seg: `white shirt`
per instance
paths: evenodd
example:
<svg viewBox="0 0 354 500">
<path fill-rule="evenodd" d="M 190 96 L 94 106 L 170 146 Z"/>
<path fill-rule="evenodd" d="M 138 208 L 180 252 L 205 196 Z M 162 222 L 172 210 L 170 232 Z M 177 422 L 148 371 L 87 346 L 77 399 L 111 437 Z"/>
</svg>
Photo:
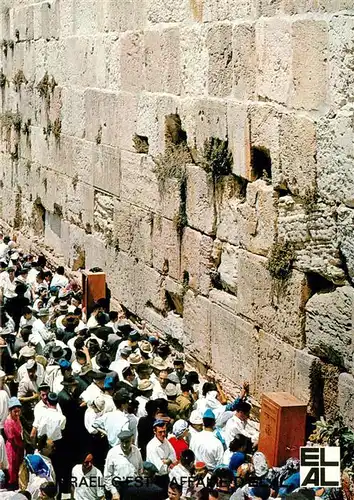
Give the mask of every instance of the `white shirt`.
<svg viewBox="0 0 354 500">
<path fill-rule="evenodd" d="M 62 438 L 62 433 L 61 431 L 65 429 L 66 421 L 66 417 L 60 412 L 55 408 L 47 408 L 47 411 L 43 411 L 39 413 L 38 421 L 34 421 L 33 426 L 37 429 L 37 433 L 38 437 L 46 434 L 50 440 L 56 441 Z"/>
<path fill-rule="evenodd" d="M 153 391 L 151 399 L 153 400 L 162 398 L 167 400 L 168 399 L 164 389 L 162 387 L 159 381 L 158 380 L 154 383 L 153 390 Z"/>
<path fill-rule="evenodd" d="M 33 316 L 28 320 L 25 319 L 24 316 L 21 316 L 19 325 L 21 330 L 24 326 L 33 326 L 34 322 L 35 322 L 35 318 Z"/>
<path fill-rule="evenodd" d="M 36 381 L 38 385 L 42 384 L 44 381 L 44 367 L 39 363 L 37 363 L 36 376 Z M 19 382 L 24 378 L 28 378 L 28 372 L 26 367 L 26 363 L 24 363 L 24 364 L 20 366 L 18 370 L 17 375 L 18 382 Z"/>
<path fill-rule="evenodd" d="M 119 463 L 119 458 L 116 457 L 122 456 L 126 458 L 134 467 L 134 476 L 138 476 L 142 472 L 143 466 L 143 462 L 141 454 L 139 449 L 133 444 L 131 451 L 129 455 L 125 455 L 121 448 L 121 445 L 119 444 L 110 449 L 107 455 L 107 459 L 110 463 L 114 464 Z M 118 472 L 120 470 L 116 467 L 117 476 L 119 476 Z"/>
<path fill-rule="evenodd" d="M 196 461 L 200 461 L 204 462 L 209 470 L 212 470 L 219 465 L 223 464 L 223 457 L 224 451 L 223 446 L 219 439 L 211 432 L 204 430 L 198 433 L 193 434 L 190 444 L 190 448 L 195 454 Z"/>
<path fill-rule="evenodd" d="M 8 275 L 7 271 L 2 280 L 2 285 L 4 290 L 3 293 L 4 297 L 10 299 L 15 297 L 18 295 L 15 293 L 15 289 L 17 285 L 15 278 L 12 282 L 9 277 L 9 273 Z"/>
<path fill-rule="evenodd" d="M 182 495 L 185 496 L 191 496 L 191 489 L 189 486 L 189 481 L 188 481 L 191 476 L 190 472 L 180 463 L 179 463 L 170 471 L 169 475 L 170 481 L 174 480 L 177 484 L 181 484 L 182 486 Z"/>
<path fill-rule="evenodd" d="M 59 287 L 64 288 L 68 285 L 69 281 L 67 277 L 66 279 L 66 276 L 55 273 L 52 278 L 52 280 L 50 284 L 50 287 Z"/>
<path fill-rule="evenodd" d="M 246 437 L 251 439 L 254 444 L 258 441 L 259 433 L 249 425 L 247 421 L 245 422 L 241 420 L 235 415 L 227 421 L 224 432 L 225 436 L 225 440 L 227 447 L 237 434 L 241 434 Z"/>
<path fill-rule="evenodd" d="M 9 394 L 3 389 L 1 390 L 0 391 L 0 429 L 4 429 L 4 424 L 9 412 L 8 411 Z"/>
<path fill-rule="evenodd" d="M 8 469 L 9 464 L 8 463 L 7 455 L 6 451 L 5 442 L 3 437 L 0 433 L 0 463 L 2 463 L 3 467 L 3 469 Z M 0 496 L 1 498 L 1 494 Z"/>
<path fill-rule="evenodd" d="M 100 417 L 96 419 L 92 426 L 93 427 L 104 432 L 107 436 L 108 441 L 111 447 L 112 447 L 120 443 L 118 436 L 122 430 L 129 430 L 129 420 L 126 414 L 120 410 L 116 409 L 115 411 L 106 413 Z"/>
<path fill-rule="evenodd" d="M 137 412 L 137 416 L 139 420 L 142 417 L 147 416 L 146 407 L 146 405 L 149 400 L 149 399 L 144 396 L 141 395 L 136 397 L 136 401 L 138 401 L 139 405 Z"/>
<path fill-rule="evenodd" d="M 36 268 L 31 268 L 28 273 L 27 280 L 27 284 L 32 285 L 36 282 L 36 277 L 39 272 Z"/>
<path fill-rule="evenodd" d="M 44 382 L 50 386 L 50 391 L 52 392 L 56 392 L 54 389 L 54 383 L 56 378 L 60 376 L 62 376 L 60 366 L 57 364 L 51 364 L 46 367 L 45 371 Z"/>
<path fill-rule="evenodd" d="M 48 410 L 48 406 L 41 400 L 34 406 L 34 420 L 37 421 L 38 421 L 39 417 L 41 412 L 46 411 Z M 57 411 L 60 413 L 62 413 L 62 411 L 59 404 L 57 404 Z"/>
<path fill-rule="evenodd" d="M 98 323 L 96 319 L 96 316 L 91 315 L 88 321 L 87 322 L 87 327 L 88 329 L 97 327 L 98 325 Z"/>
<path fill-rule="evenodd" d="M 87 405 L 92 405 L 96 399 L 97 397 L 102 396 L 103 392 L 93 381 L 87 388 L 85 391 L 83 391 L 80 397 Z"/>
<path fill-rule="evenodd" d="M 6 257 L 9 251 L 9 247 L 8 244 L 7 244 L 2 241 L 0 244 L 0 259 L 2 259 Z"/>
<path fill-rule="evenodd" d="M 168 459 L 175 463 L 176 459 L 176 455 L 174 449 L 166 438 L 162 443 L 155 437 L 147 444 L 146 453 L 146 460 L 154 464 L 158 470 L 157 475 L 164 475 L 168 474 L 169 470 L 168 466 L 161 461 L 164 459 Z"/>
<path fill-rule="evenodd" d="M 122 481 L 129 478 L 131 480 L 136 477 L 135 471 L 134 467 L 124 455 L 121 455 L 114 452 L 115 448 L 112 448 L 108 453 L 106 459 L 104 470 L 104 478 L 106 489 L 112 493 L 112 495 L 117 494 L 117 488 L 115 487 L 113 479 L 118 478 Z"/>
<path fill-rule="evenodd" d="M 51 340 L 55 340 L 55 333 L 48 330 L 44 323 L 43 322 L 39 317 L 33 324 L 32 329 L 32 335 L 40 335 L 44 341 L 44 342 L 48 342 Z"/>
<path fill-rule="evenodd" d="M 104 326 L 112 328 L 113 332 L 116 333 L 117 333 L 118 329 L 118 325 L 117 327 L 118 321 L 116 322 L 110 321 Z"/>
<path fill-rule="evenodd" d="M 85 474 L 82 469 L 82 464 L 77 464 L 73 469 L 71 475 L 71 485 L 77 485 L 74 489 L 74 500 L 100 500 L 104 495 L 104 491 L 103 484 L 104 486 L 103 476 L 100 470 L 93 466 L 89 472 Z"/>
<path fill-rule="evenodd" d="M 118 360 L 114 361 L 110 364 L 109 369 L 116 372 L 118 375 L 119 380 L 122 381 L 124 380 L 122 372 L 123 369 L 130 366 L 130 364 L 126 359 L 120 358 Z"/>
</svg>

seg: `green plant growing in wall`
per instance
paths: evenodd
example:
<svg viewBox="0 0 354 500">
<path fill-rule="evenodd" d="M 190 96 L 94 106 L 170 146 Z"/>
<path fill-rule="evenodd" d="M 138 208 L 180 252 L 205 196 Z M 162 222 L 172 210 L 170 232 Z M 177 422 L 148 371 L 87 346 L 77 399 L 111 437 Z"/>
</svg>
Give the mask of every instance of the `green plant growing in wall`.
<svg viewBox="0 0 354 500">
<path fill-rule="evenodd" d="M 148 154 L 149 150 L 149 145 L 148 138 L 144 136 L 142 136 L 135 134 L 133 137 L 133 145 L 136 152 L 140 154 Z"/>
<path fill-rule="evenodd" d="M 17 133 L 20 133 L 21 131 L 22 120 L 21 116 L 19 112 L 17 112 L 12 115 L 12 121 L 14 128 Z"/>
<path fill-rule="evenodd" d="M 14 49 L 14 42 L 13 40 L 9 40 L 8 42 L 8 46 L 12 52 Z"/>
<path fill-rule="evenodd" d="M 8 51 L 8 44 L 7 40 L 3 39 L 1 43 L 1 46 L 5 57 L 7 57 Z"/>
<path fill-rule="evenodd" d="M 12 161 L 17 161 L 19 158 L 19 146 L 17 142 L 14 147 L 14 151 L 10 153 L 10 154 Z"/>
<path fill-rule="evenodd" d="M 45 137 L 45 141 L 46 139 L 47 143 L 52 132 L 52 124 L 50 120 L 49 119 L 46 127 L 43 127 L 43 133 Z"/>
<path fill-rule="evenodd" d="M 20 33 L 19 29 L 16 29 L 15 32 L 15 37 L 17 42 L 19 42 L 20 38 Z"/>
<path fill-rule="evenodd" d="M 28 81 L 25 76 L 22 70 L 18 70 L 16 74 L 14 76 L 12 81 L 15 87 L 16 92 L 19 92 L 21 89 L 22 84 L 27 85 Z"/>
<path fill-rule="evenodd" d="M 1 69 L 0 76 L 0 88 L 3 89 L 5 88 L 7 83 L 7 79 L 4 73 L 3 74 L 3 69 Z"/>
<path fill-rule="evenodd" d="M 102 141 L 102 127 L 100 124 L 95 140 L 97 145 L 100 145 Z"/>
<path fill-rule="evenodd" d="M 22 129 L 22 133 L 28 138 L 31 132 L 31 119 L 27 119 L 24 123 Z"/>
<path fill-rule="evenodd" d="M 72 185 L 74 189 L 75 191 L 76 189 L 79 181 L 79 177 L 77 173 L 76 173 L 72 179 Z"/>
<path fill-rule="evenodd" d="M 62 126 L 61 121 L 58 117 L 54 122 L 52 127 L 52 131 L 56 141 L 58 143 L 60 142 L 61 130 Z"/>
<path fill-rule="evenodd" d="M 172 143 L 166 144 L 165 152 L 154 157 L 153 160 L 155 164 L 154 171 L 158 179 L 160 190 L 164 190 L 166 180 L 175 178 L 182 182 L 186 179 L 186 165 L 192 161 L 190 153 L 187 145 L 183 143 L 176 145 Z"/>
<path fill-rule="evenodd" d="M 50 105 L 51 84 L 48 73 L 46 70 L 45 74 L 36 87 L 39 93 L 41 98 L 42 98 L 46 101 L 47 107 L 48 109 Z"/>
<path fill-rule="evenodd" d="M 13 113 L 10 111 L 6 111 L 6 112 L 1 114 L 0 117 L 1 128 L 8 134 L 9 133 L 10 133 L 13 123 Z"/>
<path fill-rule="evenodd" d="M 287 280 L 291 273 L 293 263 L 295 259 L 295 253 L 293 245 L 289 242 L 275 242 L 272 247 L 270 254 L 268 258 L 267 268 L 271 276 L 275 279 L 281 281 Z"/>
<path fill-rule="evenodd" d="M 204 142 L 204 146 L 201 155 L 200 164 L 208 173 L 212 173 L 215 179 L 232 174 L 233 160 L 232 153 L 229 151 L 228 142 L 219 138 L 211 137 Z"/>
</svg>

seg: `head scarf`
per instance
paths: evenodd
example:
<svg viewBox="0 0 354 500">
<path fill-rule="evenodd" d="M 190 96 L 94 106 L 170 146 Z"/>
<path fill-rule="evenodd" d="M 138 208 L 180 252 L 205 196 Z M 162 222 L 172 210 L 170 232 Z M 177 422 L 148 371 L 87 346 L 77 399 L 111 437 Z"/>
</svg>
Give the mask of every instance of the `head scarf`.
<svg viewBox="0 0 354 500">
<path fill-rule="evenodd" d="M 24 459 L 29 471 L 37 476 L 45 478 L 49 478 L 50 476 L 50 470 L 48 466 L 43 459 L 39 454 L 35 454 L 31 455 L 27 455 Z"/>
<path fill-rule="evenodd" d="M 180 419 L 175 422 L 173 426 L 173 433 L 176 437 L 177 438 L 181 437 L 184 432 L 188 429 L 188 423 L 184 420 Z"/>
<path fill-rule="evenodd" d="M 265 476 L 268 472 L 269 468 L 265 457 L 263 453 L 259 452 L 255 452 L 252 459 L 256 477 L 261 477 Z"/>
</svg>

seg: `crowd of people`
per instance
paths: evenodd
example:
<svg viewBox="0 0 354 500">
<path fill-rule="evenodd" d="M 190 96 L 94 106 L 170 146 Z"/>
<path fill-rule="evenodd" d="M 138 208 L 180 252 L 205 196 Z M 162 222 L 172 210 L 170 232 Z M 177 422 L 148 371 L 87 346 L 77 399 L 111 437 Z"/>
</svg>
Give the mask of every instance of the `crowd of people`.
<svg viewBox="0 0 354 500">
<path fill-rule="evenodd" d="M 0 236 L 0 499 L 59 499 L 72 498 L 79 500 L 121 499 L 126 500 L 231 499 L 235 500 L 281 498 L 289 494 L 296 498 L 319 496 L 323 491 L 299 491 L 299 461 L 291 458 L 280 468 L 269 468 L 264 455 L 257 450 L 258 431 L 249 419 L 251 409 L 246 381 L 238 398 L 228 401 L 220 386 L 212 380 L 202 382 L 197 372 L 187 371 L 184 356 L 140 325 L 130 322 L 120 313 L 110 310 L 109 294 L 95 303 L 91 311 L 83 310 L 80 286 L 67 278 L 63 266 L 52 272 L 43 255 L 27 255 L 8 237 Z"/>
</svg>

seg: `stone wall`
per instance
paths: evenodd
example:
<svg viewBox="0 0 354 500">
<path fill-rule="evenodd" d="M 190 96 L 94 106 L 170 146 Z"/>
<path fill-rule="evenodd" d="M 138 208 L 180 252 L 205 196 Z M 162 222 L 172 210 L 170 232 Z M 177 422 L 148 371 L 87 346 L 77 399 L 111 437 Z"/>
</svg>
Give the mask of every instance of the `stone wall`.
<svg viewBox="0 0 354 500">
<path fill-rule="evenodd" d="M 353 316 L 354 239 L 353 235 L 354 207 L 354 13 L 353 0 L 50 0 L 2 0 L 1 5 L 1 141 L 0 168 L 1 196 L 0 215 L 2 222 L 19 231 L 23 237 L 53 251 L 57 259 L 70 268 L 101 266 L 107 271 L 113 295 L 131 312 L 177 340 L 197 361 L 235 384 L 249 378 L 252 392 L 258 400 L 264 391 L 288 390 L 314 407 L 317 397 L 328 415 L 332 410 L 326 401 L 338 402 L 348 421 L 353 424 L 354 363 Z M 233 157 L 232 172 L 207 172 L 193 154 L 177 175 L 169 166 L 168 149 L 183 137 L 198 158 L 207 139 L 226 140 Z M 165 169 L 159 177 L 155 160 L 160 158 Z M 335 385 L 327 383 L 335 365 Z M 323 386 L 327 395 L 315 394 Z"/>
</svg>

